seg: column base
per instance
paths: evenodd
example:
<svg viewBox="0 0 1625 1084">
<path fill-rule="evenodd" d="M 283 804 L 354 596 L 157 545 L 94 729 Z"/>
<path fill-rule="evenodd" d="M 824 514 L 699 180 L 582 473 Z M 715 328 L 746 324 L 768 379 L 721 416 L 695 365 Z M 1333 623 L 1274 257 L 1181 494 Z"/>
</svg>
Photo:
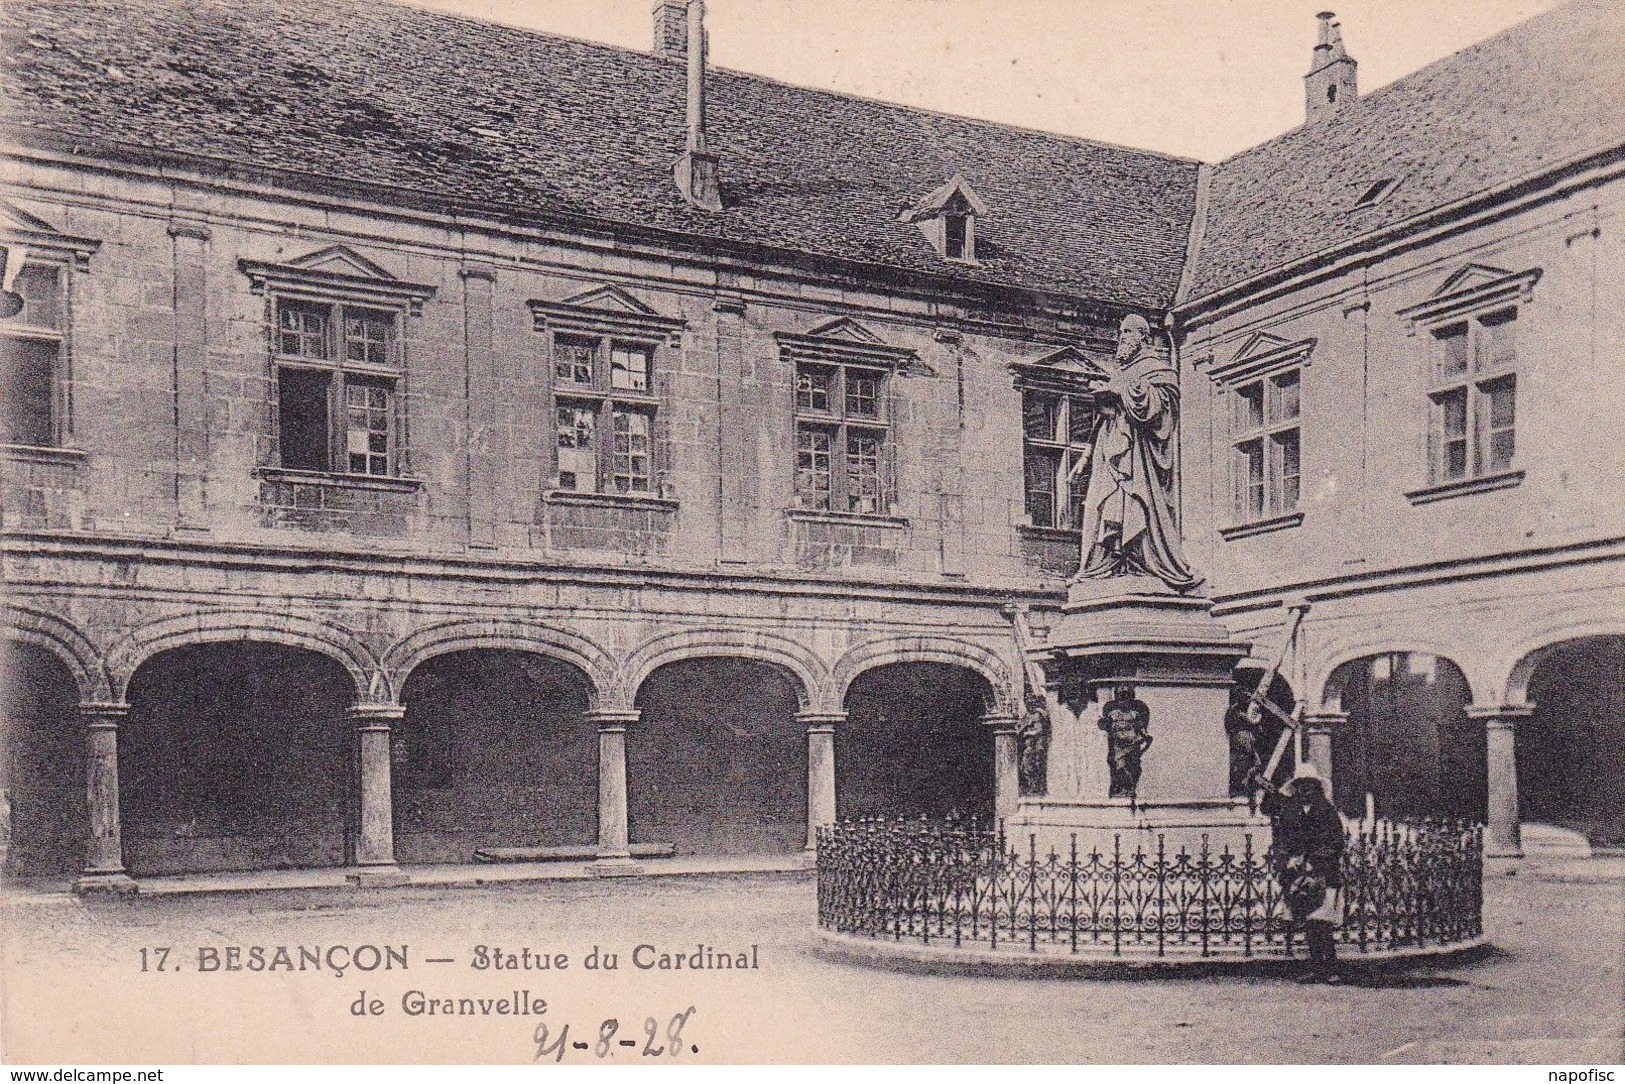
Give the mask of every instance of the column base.
<svg viewBox="0 0 1625 1084">
<path fill-rule="evenodd" d="M 801 868 L 806 869 L 816 869 L 817 865 L 817 851 L 816 847 L 807 847 L 800 853 L 799 858 Z"/>
<path fill-rule="evenodd" d="M 356 888 L 379 888 L 396 887 L 408 884 L 412 881 L 407 873 L 392 865 L 356 867 L 347 871 L 345 876 L 347 883 Z"/>
<path fill-rule="evenodd" d="M 137 895 L 139 891 L 137 883 L 126 873 L 121 871 L 104 873 L 86 873 L 74 881 L 72 888 L 74 894 L 81 897 L 107 895 L 111 896 L 126 897 Z"/>
<path fill-rule="evenodd" d="M 640 876 L 645 873 L 645 867 L 631 858 L 629 854 L 601 854 L 587 866 L 588 874 L 597 877 L 621 877 Z"/>
</svg>

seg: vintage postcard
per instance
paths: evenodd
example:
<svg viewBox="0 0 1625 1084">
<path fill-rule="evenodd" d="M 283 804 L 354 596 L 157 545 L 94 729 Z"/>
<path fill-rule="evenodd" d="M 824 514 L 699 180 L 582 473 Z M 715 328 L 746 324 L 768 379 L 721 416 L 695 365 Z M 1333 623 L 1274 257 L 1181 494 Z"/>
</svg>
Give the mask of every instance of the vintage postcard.
<svg viewBox="0 0 1625 1084">
<path fill-rule="evenodd" d="M 1334 13 L 1291 1 L 951 0 L 9 0 L 0 11 L 0 543 L 4 564 L 0 1055 L 12 1067 L 270 1065 L 1536 1063 L 1583 1075 L 1625 1061 L 1625 393 L 1625 8 L 1616 0 L 1352 0 Z"/>
</svg>

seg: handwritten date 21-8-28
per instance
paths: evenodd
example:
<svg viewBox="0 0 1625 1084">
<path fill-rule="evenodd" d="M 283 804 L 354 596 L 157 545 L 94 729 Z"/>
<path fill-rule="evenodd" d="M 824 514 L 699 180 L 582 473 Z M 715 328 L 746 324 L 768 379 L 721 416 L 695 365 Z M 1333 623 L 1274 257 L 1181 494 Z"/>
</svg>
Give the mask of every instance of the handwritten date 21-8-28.
<svg viewBox="0 0 1625 1084">
<path fill-rule="evenodd" d="M 621 1022 L 615 1018 L 604 1019 L 599 1026 L 596 1041 L 570 1040 L 571 1026 L 565 1023 L 555 1037 L 546 1022 L 539 1022 L 532 1036 L 537 1049 L 533 1060 L 562 1062 L 567 1052 L 590 1053 L 598 1059 L 607 1059 L 624 1052 L 636 1057 L 680 1057 L 684 1052 L 684 1028 L 697 1011 L 693 1005 L 663 1023 L 652 1016 L 646 1017 L 641 1028 L 642 1038 L 621 1037 Z M 699 1054 L 699 1045 L 690 1044 L 686 1053 Z"/>
</svg>

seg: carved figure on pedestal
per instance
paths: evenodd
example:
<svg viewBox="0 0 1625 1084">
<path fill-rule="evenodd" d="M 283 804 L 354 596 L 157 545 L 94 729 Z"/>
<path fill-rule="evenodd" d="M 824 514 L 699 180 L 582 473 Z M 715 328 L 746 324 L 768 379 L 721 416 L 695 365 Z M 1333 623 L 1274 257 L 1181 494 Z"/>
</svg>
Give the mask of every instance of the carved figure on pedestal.
<svg viewBox="0 0 1625 1084">
<path fill-rule="evenodd" d="M 1042 795 L 1047 793 L 1047 763 L 1051 730 L 1051 723 L 1046 703 L 1041 696 L 1027 695 L 1026 708 L 1020 727 L 1019 789 L 1022 795 Z"/>
<path fill-rule="evenodd" d="M 1132 685 L 1115 686 L 1113 699 L 1104 706 L 1099 726 L 1108 736 L 1108 763 L 1110 774 L 1110 797 L 1135 799 L 1142 770 L 1142 757 L 1154 741 L 1149 733 L 1150 709 L 1144 702 L 1136 698 Z"/>
<path fill-rule="evenodd" d="M 1081 565 L 1074 581 L 1133 575 L 1153 577 L 1180 594 L 1191 591 L 1201 583 L 1184 559 L 1172 501 L 1179 401 L 1177 373 L 1153 348 L 1148 320 L 1133 313 L 1121 322 L 1116 356 L 1117 368 L 1104 385 L 1095 388 L 1097 420 L 1089 458 L 1090 474 L 1083 507 Z"/>
<path fill-rule="evenodd" d="M 1263 770 L 1285 727 L 1281 717 L 1291 717 L 1295 704 L 1290 687 L 1285 680 L 1274 676 L 1258 711 L 1248 710 L 1266 673 L 1255 669 L 1238 670 L 1231 689 L 1229 703 L 1224 719 L 1230 749 L 1229 794 L 1233 797 L 1251 796 L 1258 790 Z M 1277 771 L 1277 775 L 1290 775 L 1293 766 L 1284 760 Z M 1277 785 L 1285 779 L 1270 780 Z"/>
</svg>

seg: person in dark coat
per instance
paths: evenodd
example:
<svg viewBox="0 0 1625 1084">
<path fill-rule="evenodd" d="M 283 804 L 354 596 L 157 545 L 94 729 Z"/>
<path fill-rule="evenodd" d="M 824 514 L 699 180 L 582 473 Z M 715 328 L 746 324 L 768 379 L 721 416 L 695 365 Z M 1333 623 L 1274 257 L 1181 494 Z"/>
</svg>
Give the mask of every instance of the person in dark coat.
<svg viewBox="0 0 1625 1084">
<path fill-rule="evenodd" d="M 1279 882 L 1295 924 L 1304 930 L 1309 954 L 1309 969 L 1299 981 L 1336 983 L 1341 981 L 1335 969 L 1336 958 L 1334 928 L 1341 921 L 1345 831 L 1341 820 L 1326 793 L 1324 784 L 1313 763 L 1299 764 L 1291 781 L 1279 790 L 1267 789 L 1260 809 L 1272 819 L 1272 853 Z"/>
</svg>

